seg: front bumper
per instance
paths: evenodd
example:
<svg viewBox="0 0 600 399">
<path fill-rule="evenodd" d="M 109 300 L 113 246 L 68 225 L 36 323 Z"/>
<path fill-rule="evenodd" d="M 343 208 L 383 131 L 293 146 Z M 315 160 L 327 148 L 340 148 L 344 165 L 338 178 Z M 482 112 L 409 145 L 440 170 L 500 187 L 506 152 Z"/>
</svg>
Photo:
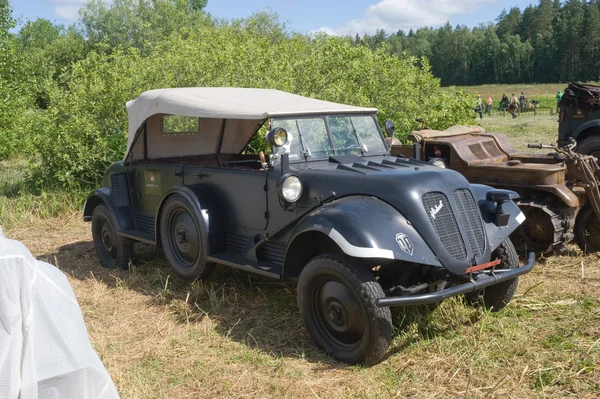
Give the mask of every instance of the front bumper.
<svg viewBox="0 0 600 399">
<path fill-rule="evenodd" d="M 421 305 L 435 303 L 459 295 L 481 290 L 489 286 L 513 279 L 532 270 L 535 262 L 535 254 L 530 251 L 526 265 L 514 269 L 497 271 L 493 271 L 489 274 L 482 273 L 478 274 L 476 279 L 472 279 L 468 282 L 435 292 L 406 296 L 401 296 L 389 297 L 377 299 L 376 304 L 379 307 L 405 306 L 412 305 Z"/>
</svg>

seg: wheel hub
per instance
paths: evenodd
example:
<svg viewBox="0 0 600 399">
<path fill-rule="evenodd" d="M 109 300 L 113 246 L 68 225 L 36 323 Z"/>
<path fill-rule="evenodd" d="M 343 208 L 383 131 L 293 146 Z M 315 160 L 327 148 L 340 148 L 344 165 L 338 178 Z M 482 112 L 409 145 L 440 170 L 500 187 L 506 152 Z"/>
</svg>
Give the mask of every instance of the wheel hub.
<svg viewBox="0 0 600 399">
<path fill-rule="evenodd" d="M 171 247 L 174 249 L 175 255 L 182 267 L 191 267 L 196 261 L 200 253 L 200 239 L 196 225 L 194 220 L 190 213 L 183 209 L 179 209 L 172 214 L 169 221 L 170 238 L 169 239 Z"/>
</svg>

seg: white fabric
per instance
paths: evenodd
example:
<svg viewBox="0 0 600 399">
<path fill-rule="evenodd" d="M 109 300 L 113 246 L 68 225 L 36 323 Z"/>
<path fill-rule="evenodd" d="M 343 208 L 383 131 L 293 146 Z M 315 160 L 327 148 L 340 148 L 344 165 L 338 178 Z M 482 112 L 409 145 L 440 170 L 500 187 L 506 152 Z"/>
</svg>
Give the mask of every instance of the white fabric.
<svg viewBox="0 0 600 399">
<path fill-rule="evenodd" d="M 101 399 L 118 398 L 118 394 L 111 379 L 91 345 L 80 309 L 65 275 L 54 266 L 34 259 L 25 246 L 19 242 L 2 237 L 0 229 L 0 397 L 10 399 L 56 398 L 77 399 L 97 398 Z"/>
<path fill-rule="evenodd" d="M 166 114 L 205 118 L 238 119 L 264 120 L 270 117 L 292 115 L 363 113 L 373 113 L 378 111 L 374 108 L 364 108 L 309 98 L 277 90 L 267 89 L 218 87 L 211 88 L 177 88 L 152 90 L 144 92 L 136 99 L 127 103 L 128 119 L 129 120 L 127 155 L 137 131 L 146 119 L 155 114 Z"/>
</svg>

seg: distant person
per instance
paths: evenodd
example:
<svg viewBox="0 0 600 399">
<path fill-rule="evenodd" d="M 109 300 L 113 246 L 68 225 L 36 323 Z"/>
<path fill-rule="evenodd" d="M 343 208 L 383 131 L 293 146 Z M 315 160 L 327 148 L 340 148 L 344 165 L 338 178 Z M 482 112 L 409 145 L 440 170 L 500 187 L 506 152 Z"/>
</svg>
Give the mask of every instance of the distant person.
<svg viewBox="0 0 600 399">
<path fill-rule="evenodd" d="M 513 93 L 510 100 L 509 101 L 508 107 L 509 111 L 511 114 L 513 119 L 516 118 L 517 118 L 516 111 L 519 106 L 519 102 L 515 94 Z"/>
<path fill-rule="evenodd" d="M 521 112 L 524 112 L 526 101 L 527 103 L 527 99 L 523 91 L 522 91 L 520 96 L 519 97 L 519 102 L 521 110 Z"/>
<path fill-rule="evenodd" d="M 558 90 L 555 99 L 556 97 L 557 104 L 556 102 L 556 106 L 557 114 L 559 111 L 559 104 L 562 98 L 563 94 L 561 91 L 562 90 Z"/>
<path fill-rule="evenodd" d="M 487 102 L 487 107 L 486 109 L 488 116 L 492 117 L 491 116 L 491 111 L 493 103 L 493 101 L 491 95 L 488 95 Z"/>
<path fill-rule="evenodd" d="M 501 110 L 505 110 L 508 108 L 509 100 L 508 96 L 507 95 L 503 93 L 502 96 L 502 98 L 500 104 L 500 108 Z"/>
<path fill-rule="evenodd" d="M 476 102 L 476 106 L 474 110 L 475 112 L 479 113 L 480 119 L 484 118 L 483 117 L 482 115 L 483 113 L 483 103 L 480 95 L 478 93 L 477 95 Z"/>
</svg>

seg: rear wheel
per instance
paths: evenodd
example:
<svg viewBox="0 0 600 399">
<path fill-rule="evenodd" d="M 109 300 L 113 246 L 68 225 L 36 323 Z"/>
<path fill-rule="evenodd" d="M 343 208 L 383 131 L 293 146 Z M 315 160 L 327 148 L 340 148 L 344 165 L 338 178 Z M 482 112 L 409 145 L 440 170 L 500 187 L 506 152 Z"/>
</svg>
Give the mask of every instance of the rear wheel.
<svg viewBox="0 0 600 399">
<path fill-rule="evenodd" d="M 600 160 L 600 134 L 595 134 L 590 136 L 578 143 L 576 151 L 581 154 L 594 156 Z"/>
<path fill-rule="evenodd" d="M 116 228 L 117 224 L 109 210 L 105 205 L 99 205 L 93 210 L 92 221 L 92 233 L 94 245 L 96 251 L 101 265 L 107 268 L 117 268 L 128 269 L 129 263 L 134 255 L 132 240 L 118 235 Z"/>
<path fill-rule="evenodd" d="M 472 294 L 466 296 L 467 300 L 476 306 L 483 304 L 487 308 L 493 311 L 498 311 L 506 306 L 512 299 L 518 286 L 518 276 L 517 278 L 506 281 L 487 287 L 484 291 L 482 295 L 476 295 Z M 502 261 L 499 267 L 503 269 L 512 269 L 520 267 L 517 253 L 511 241 L 507 238 L 500 244 L 496 250 L 492 253 L 491 260 L 499 259 Z"/>
<path fill-rule="evenodd" d="M 346 256 L 335 254 L 325 254 L 316 257 L 307 264 L 300 275 L 297 291 L 299 309 L 305 325 L 316 346 L 334 358 L 347 363 L 361 363 L 369 365 L 379 362 L 387 352 L 391 340 L 392 330 L 392 322 L 390 309 L 376 307 L 376 299 L 386 297 L 382 288 L 368 269 L 362 267 Z"/>
<path fill-rule="evenodd" d="M 201 224 L 196 211 L 185 197 L 175 194 L 167 199 L 162 210 L 160 224 L 161 241 L 165 255 L 175 274 L 184 280 L 191 281 L 208 277 L 214 269 L 214 264 L 205 261 L 206 254 L 203 253 L 203 242 Z"/>
<path fill-rule="evenodd" d="M 576 241 L 581 249 L 587 253 L 592 253 L 600 251 L 600 223 L 591 205 L 588 202 L 578 213 L 575 224 L 575 235 Z"/>
</svg>

